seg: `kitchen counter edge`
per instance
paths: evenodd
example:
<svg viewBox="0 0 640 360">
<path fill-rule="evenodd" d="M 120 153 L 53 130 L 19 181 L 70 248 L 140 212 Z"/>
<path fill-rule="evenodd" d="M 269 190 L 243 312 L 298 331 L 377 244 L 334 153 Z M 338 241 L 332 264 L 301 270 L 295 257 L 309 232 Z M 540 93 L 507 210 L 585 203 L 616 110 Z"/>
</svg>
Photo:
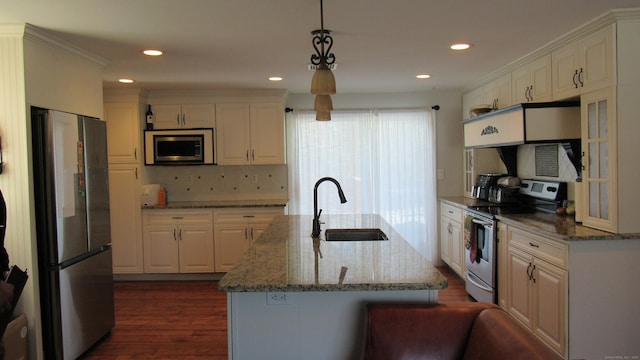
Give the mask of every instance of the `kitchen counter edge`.
<svg viewBox="0 0 640 360">
<path fill-rule="evenodd" d="M 240 208 L 245 207 L 249 208 L 264 207 L 283 207 L 287 205 L 288 200 L 284 199 L 269 199 L 265 200 L 224 200 L 202 201 L 177 201 L 168 203 L 166 206 L 152 206 L 142 207 L 143 210 L 150 209 L 187 209 L 220 208 Z"/>
<path fill-rule="evenodd" d="M 623 234 L 607 232 L 587 227 L 576 223 L 573 217 L 569 216 L 560 216 L 553 214 L 541 212 L 532 214 L 515 214 L 499 215 L 495 217 L 506 224 L 511 225 L 527 230 L 540 233 L 550 238 L 562 241 L 612 240 L 621 240 L 640 239 L 640 233 L 629 233 Z M 469 206 L 474 206 L 491 205 L 492 203 L 486 201 L 458 196 L 439 197 L 439 200 L 454 206 L 465 208 Z"/>
</svg>

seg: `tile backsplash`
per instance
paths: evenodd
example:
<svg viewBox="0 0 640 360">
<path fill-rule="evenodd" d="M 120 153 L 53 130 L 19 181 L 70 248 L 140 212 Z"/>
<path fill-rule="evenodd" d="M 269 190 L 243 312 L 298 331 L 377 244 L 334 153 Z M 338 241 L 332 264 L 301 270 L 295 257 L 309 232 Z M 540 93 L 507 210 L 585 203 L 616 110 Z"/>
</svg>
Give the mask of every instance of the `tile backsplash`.
<svg viewBox="0 0 640 360">
<path fill-rule="evenodd" d="M 145 168 L 147 183 L 156 183 L 166 188 L 169 201 L 203 201 L 226 200 L 261 199 L 279 199 L 288 198 L 288 177 L 286 165 L 254 165 L 250 166 L 149 166 Z"/>
<path fill-rule="evenodd" d="M 575 182 L 577 177 L 577 173 L 575 168 L 569 159 L 564 149 L 561 144 L 555 144 L 558 148 L 558 177 L 552 177 L 536 175 L 536 146 L 540 146 L 533 144 L 528 144 L 518 146 L 517 159 L 517 173 L 520 178 L 529 179 L 533 178 L 535 179 L 552 181 Z M 549 145 L 541 145 L 545 147 Z"/>
</svg>

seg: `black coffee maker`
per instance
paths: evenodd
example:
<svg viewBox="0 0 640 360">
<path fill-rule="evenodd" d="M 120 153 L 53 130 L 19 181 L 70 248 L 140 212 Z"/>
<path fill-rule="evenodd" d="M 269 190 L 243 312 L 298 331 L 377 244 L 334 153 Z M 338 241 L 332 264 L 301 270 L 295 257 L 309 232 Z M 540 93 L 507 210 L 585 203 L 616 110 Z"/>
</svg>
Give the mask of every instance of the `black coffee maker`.
<svg viewBox="0 0 640 360">
<path fill-rule="evenodd" d="M 492 186 L 496 186 L 499 178 L 505 176 L 504 174 L 478 174 L 476 185 L 472 189 L 472 196 L 478 199 L 484 200 L 488 200 L 490 191 L 489 191 Z"/>
</svg>

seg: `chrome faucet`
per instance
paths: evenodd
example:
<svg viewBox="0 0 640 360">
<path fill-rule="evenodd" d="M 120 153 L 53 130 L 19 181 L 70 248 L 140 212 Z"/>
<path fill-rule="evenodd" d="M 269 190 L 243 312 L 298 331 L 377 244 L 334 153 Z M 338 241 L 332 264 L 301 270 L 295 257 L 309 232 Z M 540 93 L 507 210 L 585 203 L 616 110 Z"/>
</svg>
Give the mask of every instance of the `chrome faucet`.
<svg viewBox="0 0 640 360">
<path fill-rule="evenodd" d="M 318 210 L 318 200 L 317 191 L 318 187 L 322 182 L 327 181 L 331 181 L 336 185 L 338 189 L 338 193 L 341 203 L 343 204 L 347 202 L 346 198 L 340 185 L 336 179 L 329 177 L 323 177 L 316 182 L 314 189 L 314 213 L 313 224 L 312 237 L 318 237 L 321 231 L 320 226 L 320 220 L 319 220 L 322 209 Z"/>
</svg>

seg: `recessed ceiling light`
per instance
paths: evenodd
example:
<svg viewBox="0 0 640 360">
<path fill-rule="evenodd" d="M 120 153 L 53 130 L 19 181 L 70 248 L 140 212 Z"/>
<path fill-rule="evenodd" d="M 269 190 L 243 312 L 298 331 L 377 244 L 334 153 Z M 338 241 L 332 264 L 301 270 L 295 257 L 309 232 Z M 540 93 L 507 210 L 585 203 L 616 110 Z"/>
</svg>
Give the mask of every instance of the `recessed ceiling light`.
<svg viewBox="0 0 640 360">
<path fill-rule="evenodd" d="M 431 77 L 431 75 L 429 74 L 420 74 L 416 75 L 416 78 L 421 79 L 427 79 Z"/>
<path fill-rule="evenodd" d="M 118 80 L 120 83 L 130 84 L 135 82 L 134 80 L 130 79 L 123 78 Z"/>
<path fill-rule="evenodd" d="M 278 76 L 273 76 L 268 78 L 270 79 L 268 80 L 275 82 L 282 81 L 283 79 L 282 77 Z"/>
<path fill-rule="evenodd" d="M 456 43 L 458 44 L 453 44 L 449 47 L 453 50 L 465 50 L 470 48 L 471 46 L 470 44 L 462 43 Z"/>
<path fill-rule="evenodd" d="M 148 50 L 143 50 L 143 54 L 150 56 L 159 56 L 163 55 L 163 52 L 161 50 L 151 49 L 146 49 Z"/>
</svg>

